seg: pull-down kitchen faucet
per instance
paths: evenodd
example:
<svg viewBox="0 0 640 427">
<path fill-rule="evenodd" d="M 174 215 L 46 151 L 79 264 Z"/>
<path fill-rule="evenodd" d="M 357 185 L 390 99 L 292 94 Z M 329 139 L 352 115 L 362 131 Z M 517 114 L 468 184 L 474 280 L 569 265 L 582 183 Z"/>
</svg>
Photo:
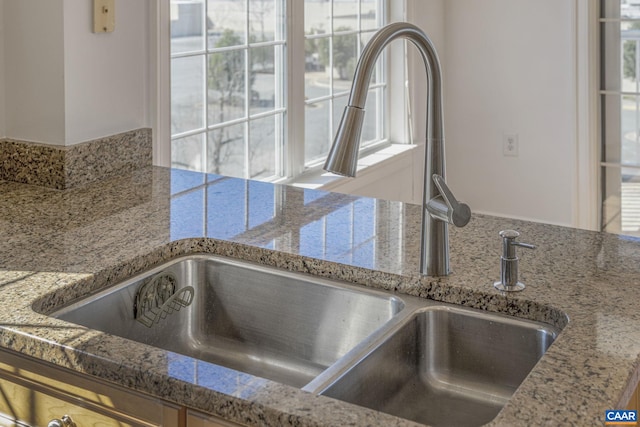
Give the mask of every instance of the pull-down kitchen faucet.
<svg viewBox="0 0 640 427">
<path fill-rule="evenodd" d="M 391 41 L 400 38 L 409 39 L 418 49 L 423 59 L 428 80 L 427 113 L 427 133 L 422 210 L 422 223 L 420 273 L 432 276 L 444 276 L 449 274 L 449 254 L 448 225 L 450 223 L 462 228 L 469 222 L 471 214 L 469 206 L 457 201 L 445 183 L 444 124 L 442 101 L 442 81 L 440 63 L 434 47 L 424 32 L 414 25 L 404 22 L 397 22 L 385 26 L 376 33 L 364 48 L 356 68 L 348 104 L 345 110 L 333 144 L 324 167 L 327 171 L 342 175 L 353 177 L 356 173 L 359 146 L 364 117 L 364 108 L 368 89 L 375 63 L 383 50 Z"/>
</svg>

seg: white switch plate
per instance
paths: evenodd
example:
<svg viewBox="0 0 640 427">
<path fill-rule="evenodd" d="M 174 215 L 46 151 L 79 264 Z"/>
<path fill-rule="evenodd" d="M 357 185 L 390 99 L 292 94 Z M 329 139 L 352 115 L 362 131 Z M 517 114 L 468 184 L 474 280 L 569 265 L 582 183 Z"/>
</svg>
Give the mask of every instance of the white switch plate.
<svg viewBox="0 0 640 427">
<path fill-rule="evenodd" d="M 503 134 L 503 155 L 511 157 L 518 157 L 519 153 L 519 141 L 518 134 Z"/>
<path fill-rule="evenodd" d="M 115 28 L 115 0 L 94 0 L 94 33 L 102 33 L 113 32 Z"/>
</svg>

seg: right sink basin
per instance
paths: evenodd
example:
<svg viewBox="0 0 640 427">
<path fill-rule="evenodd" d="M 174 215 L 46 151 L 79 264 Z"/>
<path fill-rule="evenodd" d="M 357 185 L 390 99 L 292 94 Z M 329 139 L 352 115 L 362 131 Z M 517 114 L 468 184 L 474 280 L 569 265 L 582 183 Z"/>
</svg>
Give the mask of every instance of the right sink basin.
<svg viewBox="0 0 640 427">
<path fill-rule="evenodd" d="M 492 421 L 557 336 L 558 331 L 549 325 L 507 316 L 452 306 L 435 306 L 422 309 L 412 315 L 407 322 L 386 336 L 382 342 L 323 390 L 320 394 L 433 426 L 477 426 Z"/>
</svg>

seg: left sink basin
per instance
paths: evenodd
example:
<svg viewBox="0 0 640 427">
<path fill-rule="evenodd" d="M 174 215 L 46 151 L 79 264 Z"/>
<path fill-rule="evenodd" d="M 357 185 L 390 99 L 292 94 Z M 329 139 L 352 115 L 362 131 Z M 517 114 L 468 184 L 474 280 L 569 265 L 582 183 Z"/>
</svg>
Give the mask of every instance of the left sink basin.
<svg viewBox="0 0 640 427">
<path fill-rule="evenodd" d="M 342 283 L 225 258 L 206 255 L 196 255 L 174 260 L 93 295 L 77 301 L 52 313 L 54 317 L 90 328 L 296 387 L 304 386 L 390 321 L 405 307 L 402 300 L 386 293 L 368 290 Z M 175 278 L 176 291 L 191 285 L 194 290 L 192 303 L 148 327 L 134 318 L 134 303 L 138 290 L 152 279 L 163 273 L 168 273 Z"/>
</svg>

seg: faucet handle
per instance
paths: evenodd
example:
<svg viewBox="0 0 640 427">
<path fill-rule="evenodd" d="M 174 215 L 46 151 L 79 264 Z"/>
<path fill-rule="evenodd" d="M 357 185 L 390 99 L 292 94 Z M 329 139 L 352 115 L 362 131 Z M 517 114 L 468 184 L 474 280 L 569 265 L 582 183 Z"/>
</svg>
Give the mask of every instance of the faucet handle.
<svg viewBox="0 0 640 427">
<path fill-rule="evenodd" d="M 471 212 L 470 208 L 467 204 L 458 202 L 457 200 L 447 185 L 444 178 L 440 175 L 434 174 L 432 178 L 435 184 L 448 208 L 446 214 L 446 218 L 440 218 L 458 227 L 464 227 L 470 220 L 471 216 Z M 435 214 L 430 208 L 430 213 Z"/>
</svg>

